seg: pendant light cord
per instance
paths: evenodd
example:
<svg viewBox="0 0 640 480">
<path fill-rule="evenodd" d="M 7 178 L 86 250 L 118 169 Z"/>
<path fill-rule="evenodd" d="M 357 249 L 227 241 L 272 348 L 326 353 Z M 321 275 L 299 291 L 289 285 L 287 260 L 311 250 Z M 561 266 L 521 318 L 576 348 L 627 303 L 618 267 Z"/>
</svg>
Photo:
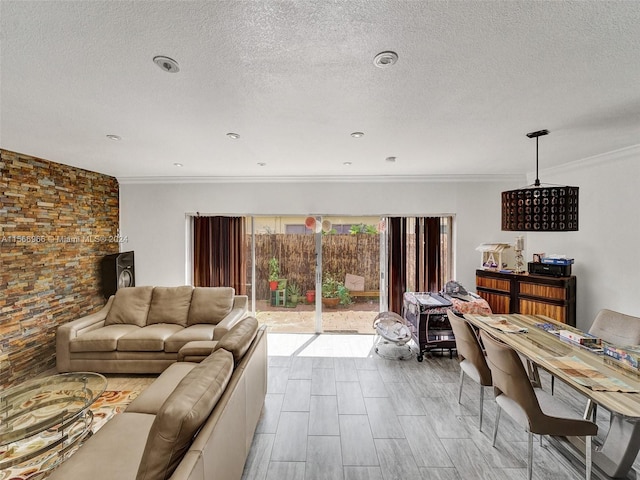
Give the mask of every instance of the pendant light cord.
<svg viewBox="0 0 640 480">
<path fill-rule="evenodd" d="M 536 177 L 535 181 L 534 186 L 538 187 L 540 186 L 539 173 L 539 159 L 538 140 L 540 136 L 548 135 L 549 131 L 545 129 L 538 131 L 525 134 L 529 138 L 536 138 Z"/>
<path fill-rule="evenodd" d="M 539 174 L 538 169 L 538 157 L 539 159 L 538 152 L 538 142 L 539 138 L 540 137 L 536 136 L 536 177 L 534 185 L 537 187 L 540 186 Z"/>
</svg>

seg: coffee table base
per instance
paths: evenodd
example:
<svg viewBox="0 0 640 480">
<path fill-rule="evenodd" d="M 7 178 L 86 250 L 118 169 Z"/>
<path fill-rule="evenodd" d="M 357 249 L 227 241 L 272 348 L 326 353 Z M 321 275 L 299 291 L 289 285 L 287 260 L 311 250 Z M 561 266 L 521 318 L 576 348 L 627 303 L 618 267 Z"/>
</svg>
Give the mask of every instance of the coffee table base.
<svg viewBox="0 0 640 480">
<path fill-rule="evenodd" d="M 3 391 L 0 395 L 0 470 L 31 462 L 38 458 L 47 470 L 54 468 L 76 447 L 91 434 L 93 416 L 90 407 L 106 388 L 107 382 L 104 376 L 91 372 L 76 372 L 34 379 Z"/>
</svg>

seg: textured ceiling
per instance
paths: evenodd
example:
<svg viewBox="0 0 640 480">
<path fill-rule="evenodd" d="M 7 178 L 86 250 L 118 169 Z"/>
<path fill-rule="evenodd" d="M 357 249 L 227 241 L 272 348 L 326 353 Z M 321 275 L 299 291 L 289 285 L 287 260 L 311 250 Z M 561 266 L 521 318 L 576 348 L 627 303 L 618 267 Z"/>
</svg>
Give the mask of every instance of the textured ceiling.
<svg viewBox="0 0 640 480">
<path fill-rule="evenodd" d="M 540 165 L 543 169 L 640 144 L 640 1 L 599 1 L 419 1 L 11 1 L 0 3 L 0 147 L 124 178 L 138 177 L 286 177 L 425 176 L 523 174 L 535 168 L 535 142 L 524 135 L 532 130 L 549 129 L 551 134 L 540 139 Z M 373 56 L 386 49 L 398 52 L 399 62 L 390 69 L 375 68 Z M 182 71 L 175 74 L 164 73 L 151 60 L 158 54 L 176 59 Z M 123 137 L 119 143 L 106 139 L 107 133 Z M 226 138 L 227 131 L 241 134 L 238 140 Z M 353 131 L 365 132 L 363 138 L 351 138 Z M 389 156 L 397 157 L 395 164 L 384 160 Z"/>
</svg>

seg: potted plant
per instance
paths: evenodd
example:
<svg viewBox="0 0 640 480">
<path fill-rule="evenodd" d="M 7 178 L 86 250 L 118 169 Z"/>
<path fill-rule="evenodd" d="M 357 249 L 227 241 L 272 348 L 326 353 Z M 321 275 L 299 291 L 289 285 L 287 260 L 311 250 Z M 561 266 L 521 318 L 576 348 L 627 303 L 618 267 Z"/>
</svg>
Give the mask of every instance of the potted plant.
<svg viewBox="0 0 640 480">
<path fill-rule="evenodd" d="M 290 282 L 287 286 L 287 294 L 291 303 L 295 305 L 297 305 L 300 299 L 300 292 L 301 294 L 300 287 L 294 282 Z"/>
<path fill-rule="evenodd" d="M 314 303 L 315 301 L 315 290 L 307 290 L 305 296 L 308 303 Z"/>
<path fill-rule="evenodd" d="M 328 273 L 324 275 L 322 285 L 322 302 L 324 306 L 329 307 L 333 307 L 337 306 L 340 301 L 339 294 L 339 287 L 344 286 L 341 281 L 340 283 L 332 274 Z"/>
<path fill-rule="evenodd" d="M 279 263 L 276 257 L 272 257 L 268 262 L 269 268 L 269 282 L 271 291 L 275 291 L 278 286 L 278 280 L 280 276 L 280 270 Z"/>
<path fill-rule="evenodd" d="M 349 305 L 353 303 L 353 301 L 348 289 L 341 283 L 338 287 L 338 296 L 340 305 Z"/>
</svg>

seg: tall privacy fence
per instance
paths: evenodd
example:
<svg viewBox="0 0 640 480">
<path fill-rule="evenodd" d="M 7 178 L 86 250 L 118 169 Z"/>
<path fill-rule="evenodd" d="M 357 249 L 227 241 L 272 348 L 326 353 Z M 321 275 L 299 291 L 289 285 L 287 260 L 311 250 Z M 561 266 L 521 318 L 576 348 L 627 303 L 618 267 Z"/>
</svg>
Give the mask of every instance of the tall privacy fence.
<svg viewBox="0 0 640 480">
<path fill-rule="evenodd" d="M 256 299 L 269 299 L 269 261 L 273 256 L 278 260 L 280 269 L 280 278 L 287 279 L 288 283 L 295 282 L 300 288 L 302 295 L 308 290 L 315 290 L 315 235 L 307 234 L 268 234 L 255 236 L 256 246 L 256 281 L 249 280 L 256 290 Z M 323 272 L 333 275 L 337 279 L 343 282 L 347 273 L 365 277 L 365 290 L 379 290 L 379 262 L 380 240 L 378 235 L 366 234 L 331 234 L 322 236 L 322 260 Z M 251 259 L 248 265 L 248 274 L 251 275 Z"/>
<path fill-rule="evenodd" d="M 251 280 L 251 254 L 248 255 L 248 283 L 256 288 L 256 299 L 269 299 L 269 261 L 273 256 L 278 260 L 280 269 L 280 278 L 287 279 L 288 283 L 295 282 L 299 287 L 303 296 L 307 290 L 315 290 L 315 234 L 265 234 L 255 236 L 256 246 L 256 281 Z M 322 236 L 322 260 L 323 272 L 330 274 L 339 281 L 344 281 L 347 273 L 364 277 L 364 289 L 368 291 L 379 289 L 380 260 L 380 235 L 358 233 L 354 235 L 350 234 L 331 234 Z M 415 236 L 410 233 L 407 237 L 407 290 L 414 290 L 413 280 L 415 272 Z M 443 234 L 440 238 L 441 243 L 442 285 L 450 279 L 447 236 Z M 251 238 L 247 235 L 247 252 L 251 252 Z"/>
</svg>

